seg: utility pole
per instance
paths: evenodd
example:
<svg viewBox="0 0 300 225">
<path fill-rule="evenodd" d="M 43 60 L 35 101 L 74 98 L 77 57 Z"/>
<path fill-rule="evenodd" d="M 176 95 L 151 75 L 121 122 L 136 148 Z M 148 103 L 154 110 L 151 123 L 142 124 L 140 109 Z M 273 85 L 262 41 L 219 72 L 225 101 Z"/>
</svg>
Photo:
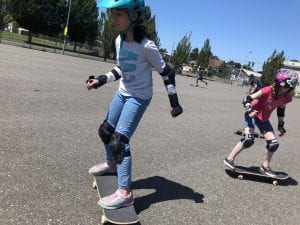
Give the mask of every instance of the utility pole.
<svg viewBox="0 0 300 225">
<path fill-rule="evenodd" d="M 64 54 L 66 42 L 66 38 L 68 33 L 69 17 L 70 17 L 71 5 L 71 0 L 69 0 L 69 5 L 68 12 L 67 21 L 64 31 L 64 41 L 62 54 Z"/>
</svg>

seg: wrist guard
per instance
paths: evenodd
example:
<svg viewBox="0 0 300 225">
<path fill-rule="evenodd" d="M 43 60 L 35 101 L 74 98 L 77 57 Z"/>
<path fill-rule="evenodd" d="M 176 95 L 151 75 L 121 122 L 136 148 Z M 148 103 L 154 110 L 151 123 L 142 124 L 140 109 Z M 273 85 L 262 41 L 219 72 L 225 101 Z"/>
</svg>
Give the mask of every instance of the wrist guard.
<svg viewBox="0 0 300 225">
<path fill-rule="evenodd" d="M 253 100 L 250 95 L 248 95 L 243 98 L 243 104 L 245 108 L 247 103 L 251 103 Z"/>
<path fill-rule="evenodd" d="M 173 108 L 172 108 L 170 112 L 173 117 L 176 117 L 182 113 L 183 111 L 182 107 L 179 105 L 177 106 Z"/>
<path fill-rule="evenodd" d="M 251 105 L 247 105 L 246 107 L 245 105 L 246 111 L 247 113 L 251 113 L 253 110 L 252 106 Z"/>
<path fill-rule="evenodd" d="M 179 104 L 178 97 L 176 93 L 173 94 L 169 95 L 168 95 L 170 103 L 170 106 L 173 108 L 179 106 Z"/>
<path fill-rule="evenodd" d="M 98 84 L 97 85 L 93 85 L 93 88 L 96 89 L 99 87 L 100 87 L 106 83 L 107 82 L 107 78 L 106 75 L 100 75 L 100 76 L 96 78 L 93 76 L 89 76 L 88 80 L 86 80 L 86 83 L 90 82 L 91 83 L 93 79 L 97 79 L 98 80 Z"/>
<path fill-rule="evenodd" d="M 91 83 L 93 78 L 94 79 L 96 78 L 93 76 L 89 76 L 89 77 L 86 81 L 86 83 L 90 82 Z"/>
<path fill-rule="evenodd" d="M 284 128 L 284 121 L 279 121 L 278 124 L 278 129 L 280 129 Z"/>
<path fill-rule="evenodd" d="M 95 88 L 101 87 L 103 85 L 107 83 L 107 76 L 105 75 L 101 75 L 96 78 L 97 79 L 99 83 L 98 84 Z"/>
<path fill-rule="evenodd" d="M 283 135 L 285 132 L 286 134 L 286 131 L 284 127 L 284 121 L 278 121 L 278 131 Z"/>
</svg>

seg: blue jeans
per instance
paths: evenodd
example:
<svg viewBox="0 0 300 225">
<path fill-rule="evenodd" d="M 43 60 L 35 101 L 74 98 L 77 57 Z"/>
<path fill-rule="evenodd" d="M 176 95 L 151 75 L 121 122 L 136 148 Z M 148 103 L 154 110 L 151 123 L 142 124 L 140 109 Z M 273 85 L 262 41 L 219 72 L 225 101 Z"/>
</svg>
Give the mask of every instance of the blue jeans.
<svg viewBox="0 0 300 225">
<path fill-rule="evenodd" d="M 252 128 L 254 131 L 255 125 L 259 128 L 261 134 L 263 134 L 270 131 L 270 132 L 274 132 L 274 130 L 269 120 L 263 122 L 256 117 L 250 117 L 247 112 L 244 115 L 244 128 Z"/>
<path fill-rule="evenodd" d="M 112 101 L 107 114 L 106 119 L 109 124 L 116 129 L 114 131 L 124 135 L 130 140 L 139 123 L 139 122 L 151 101 L 151 98 L 146 100 L 129 96 L 124 96 L 118 91 L 117 91 Z M 122 162 L 117 164 L 118 180 L 118 184 L 119 188 L 125 189 L 130 187 L 132 180 L 132 167 L 131 156 L 123 158 Z M 105 144 L 105 157 L 106 161 L 110 163 L 114 163 L 116 161 L 112 155 L 108 144 Z M 130 145 L 125 143 L 125 151 L 130 151 Z"/>
</svg>

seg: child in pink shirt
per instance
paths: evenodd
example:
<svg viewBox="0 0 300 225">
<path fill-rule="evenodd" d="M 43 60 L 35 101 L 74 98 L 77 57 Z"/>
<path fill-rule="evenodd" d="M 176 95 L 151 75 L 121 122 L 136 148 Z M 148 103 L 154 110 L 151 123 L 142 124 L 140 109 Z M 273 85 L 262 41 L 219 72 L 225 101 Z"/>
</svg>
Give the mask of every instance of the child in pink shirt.
<svg viewBox="0 0 300 225">
<path fill-rule="evenodd" d="M 272 156 L 279 146 L 279 142 L 276 138 L 274 130 L 269 120 L 270 116 L 274 109 L 279 108 L 278 120 L 279 118 L 278 129 L 282 136 L 285 133 L 284 124 L 285 105 L 291 101 L 294 94 L 294 90 L 298 82 L 298 75 L 296 71 L 288 70 L 279 70 L 275 76 L 275 80 L 273 84 L 265 87 L 254 93 L 245 97 L 243 103 L 246 109 L 245 115 L 244 136 L 234 147 L 228 157 L 224 158 L 224 164 L 234 170 L 234 160 L 236 157 L 243 149 L 248 148 L 254 144 L 254 128 L 256 124 L 262 134 L 263 134 L 267 144 L 266 147 L 265 156 L 262 164 L 260 168 L 260 172 L 272 177 L 275 177 L 276 175 L 269 166 Z"/>
</svg>

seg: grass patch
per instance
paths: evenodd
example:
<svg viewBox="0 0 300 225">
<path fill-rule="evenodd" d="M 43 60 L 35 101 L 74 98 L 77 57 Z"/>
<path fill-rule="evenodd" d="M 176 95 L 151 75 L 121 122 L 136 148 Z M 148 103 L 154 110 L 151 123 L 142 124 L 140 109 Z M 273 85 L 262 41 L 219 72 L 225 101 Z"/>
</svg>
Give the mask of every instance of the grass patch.
<svg viewBox="0 0 300 225">
<path fill-rule="evenodd" d="M 38 37 L 32 37 L 32 45 L 36 45 L 40 46 L 47 47 L 55 49 L 62 49 L 63 47 L 63 40 L 61 39 L 55 39 L 52 41 L 44 38 Z M 2 39 L 11 40 L 17 42 L 24 43 L 28 43 L 28 37 L 29 36 L 20 34 L 3 31 L 2 34 Z M 75 52 L 80 53 L 86 54 L 90 54 L 92 52 L 88 49 L 83 47 L 84 48 L 80 48 L 78 44 L 77 49 Z M 74 45 L 72 44 L 66 44 L 65 49 L 65 50 L 69 51 L 74 52 Z M 0 36 L 1 38 L 1 34 Z"/>
</svg>

